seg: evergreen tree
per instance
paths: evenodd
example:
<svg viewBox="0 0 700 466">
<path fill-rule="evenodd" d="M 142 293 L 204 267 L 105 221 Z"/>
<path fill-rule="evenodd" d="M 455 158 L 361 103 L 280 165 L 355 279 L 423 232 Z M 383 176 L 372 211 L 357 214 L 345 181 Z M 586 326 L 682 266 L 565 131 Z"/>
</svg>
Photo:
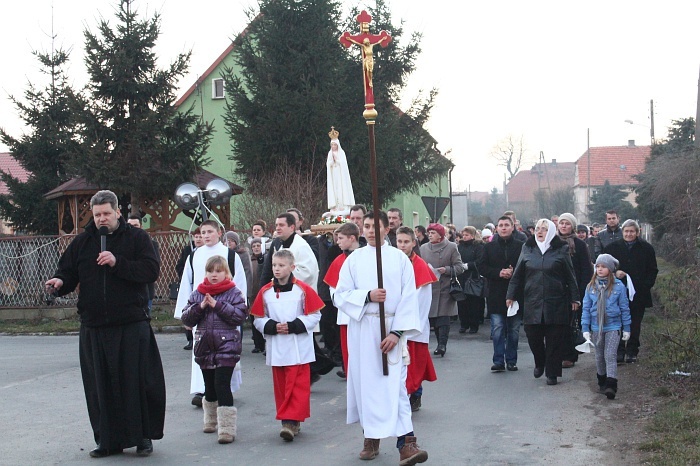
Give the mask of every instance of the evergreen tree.
<svg viewBox="0 0 700 466">
<path fill-rule="evenodd" d="M 591 219 L 605 219 L 607 210 L 615 210 L 618 214 L 621 220 L 632 219 L 638 218 L 638 214 L 635 208 L 628 201 L 624 200 L 629 194 L 622 190 L 620 186 L 612 186 L 607 179 L 601 188 L 594 191 L 591 195 L 589 209 Z"/>
<path fill-rule="evenodd" d="M 325 163 L 329 147 L 328 132 L 333 125 L 340 133 L 340 139 L 347 156 L 357 202 L 369 203 L 371 199 L 371 182 L 368 167 L 368 150 L 367 127 L 362 117 L 363 105 L 362 69 L 358 49 L 346 51 L 337 39 L 345 29 L 357 33 L 356 10 L 346 19 L 342 18 L 340 2 L 332 0 L 259 0 L 259 13 L 249 11 L 251 23 L 245 34 L 238 37 L 234 49 L 237 69 L 228 69 L 224 75 L 227 91 L 226 129 L 233 143 L 231 158 L 237 163 L 236 172 L 245 180 L 259 180 L 284 161 L 315 173 L 324 172 L 320 179 L 325 180 Z M 435 142 L 423 128 L 429 116 L 436 93 L 432 91 L 426 99 L 418 98 L 405 113 L 398 109 L 397 100 L 419 52 L 419 34 L 412 37 L 407 46 L 401 47 L 402 29 L 391 26 L 389 11 L 383 1 L 378 1 L 376 10 L 371 10 L 373 31 L 388 30 L 393 40 L 387 48 L 375 47 L 374 90 L 379 117 L 377 121 L 377 151 L 380 198 L 386 200 L 403 191 L 420 187 L 448 169 L 452 164 L 438 153 Z"/>
<path fill-rule="evenodd" d="M 91 103 L 85 110 L 82 122 L 82 143 L 80 149 L 72 158 L 72 167 L 89 181 L 118 193 L 130 195 L 132 213 L 138 212 L 138 204 L 145 196 L 170 194 L 179 183 L 193 179 L 196 169 L 207 165 L 210 161 L 203 157 L 212 133 L 212 125 L 203 123 L 191 110 L 178 112 L 174 106 L 177 80 L 187 72 L 190 53 L 180 54 L 167 69 L 158 69 L 154 50 L 160 31 L 160 18 L 158 14 L 149 19 L 139 19 L 137 12 L 132 10 L 133 0 L 120 0 L 116 14 L 117 24 L 114 30 L 106 19 L 99 22 L 97 35 L 86 29 L 86 63 L 90 79 L 87 89 Z"/>
<path fill-rule="evenodd" d="M 4 130 L 0 128 L 0 138 L 10 148 L 12 155 L 30 175 L 25 183 L 8 173 L 1 172 L 0 177 L 8 186 L 10 194 L 0 196 L 0 212 L 15 229 L 29 233 L 54 235 L 58 233 L 56 201 L 46 201 L 44 194 L 69 179 L 66 172 L 67 153 L 74 150 L 74 125 L 72 108 L 79 98 L 68 84 L 63 70 L 69 59 L 69 54 L 61 49 L 50 53 L 33 52 L 43 67 L 41 72 L 50 78 L 48 84 L 44 89 L 39 89 L 30 82 L 24 94 L 24 102 L 14 97 L 9 97 L 17 109 L 20 117 L 29 129 L 28 133 L 18 138 L 12 136 Z"/>
</svg>

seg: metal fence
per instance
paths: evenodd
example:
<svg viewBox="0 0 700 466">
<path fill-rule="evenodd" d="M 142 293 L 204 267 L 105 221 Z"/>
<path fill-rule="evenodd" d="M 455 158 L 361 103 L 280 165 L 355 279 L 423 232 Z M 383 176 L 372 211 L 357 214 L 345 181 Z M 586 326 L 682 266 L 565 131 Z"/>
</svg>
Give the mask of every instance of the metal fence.
<svg viewBox="0 0 700 466">
<path fill-rule="evenodd" d="M 61 255 L 76 235 L 54 236 L 14 237 L 0 239 L 0 308 L 30 308 L 52 306 L 75 306 L 78 294 L 74 293 L 55 299 L 44 291 L 44 284 L 55 272 Z M 179 280 L 175 267 L 188 240 L 187 232 L 164 232 L 149 235 L 159 244 L 161 263 L 160 275 L 155 288 L 155 303 L 165 303 L 170 301 L 168 297 L 170 284 Z"/>
</svg>

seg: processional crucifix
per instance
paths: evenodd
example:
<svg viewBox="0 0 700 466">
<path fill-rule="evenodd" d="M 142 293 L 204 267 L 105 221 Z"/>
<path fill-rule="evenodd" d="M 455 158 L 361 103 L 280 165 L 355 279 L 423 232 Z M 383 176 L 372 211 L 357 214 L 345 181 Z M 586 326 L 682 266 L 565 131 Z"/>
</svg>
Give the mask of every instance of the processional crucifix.
<svg viewBox="0 0 700 466">
<path fill-rule="evenodd" d="M 375 108 L 373 86 L 374 59 L 373 48 L 377 44 L 384 48 L 391 42 L 391 37 L 386 31 L 382 31 L 378 34 L 369 34 L 369 24 L 372 18 L 364 9 L 356 18 L 360 26 L 360 34 L 352 35 L 347 31 L 343 33 L 339 39 L 342 45 L 348 48 L 354 45 L 360 46 L 362 51 L 363 75 L 365 102 L 365 109 L 363 113 L 368 128 L 372 190 L 372 196 L 376 252 L 378 288 L 383 288 L 383 275 L 382 270 L 381 247 L 384 239 L 381 233 L 379 214 L 380 207 L 379 203 L 374 128 L 376 119 L 378 114 Z M 381 340 L 386 339 L 386 328 L 384 303 L 379 303 L 380 326 Z M 386 353 L 382 353 L 383 375 L 388 376 L 388 361 Z"/>
</svg>

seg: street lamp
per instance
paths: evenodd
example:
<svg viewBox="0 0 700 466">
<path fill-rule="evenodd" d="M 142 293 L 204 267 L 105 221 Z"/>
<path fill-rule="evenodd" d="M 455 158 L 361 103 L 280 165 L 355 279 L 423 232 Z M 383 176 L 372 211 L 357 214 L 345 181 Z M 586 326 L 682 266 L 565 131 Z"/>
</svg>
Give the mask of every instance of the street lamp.
<svg viewBox="0 0 700 466">
<path fill-rule="evenodd" d="M 203 221 L 208 220 L 207 211 L 223 228 L 223 224 L 209 207 L 208 204 L 220 205 L 228 203 L 233 193 L 230 184 L 222 179 L 217 178 L 210 181 L 204 190 L 200 189 L 196 184 L 190 182 L 182 183 L 176 188 L 174 198 L 175 203 L 184 210 L 196 209 L 189 230 L 191 232 L 198 212 L 202 217 Z"/>
</svg>

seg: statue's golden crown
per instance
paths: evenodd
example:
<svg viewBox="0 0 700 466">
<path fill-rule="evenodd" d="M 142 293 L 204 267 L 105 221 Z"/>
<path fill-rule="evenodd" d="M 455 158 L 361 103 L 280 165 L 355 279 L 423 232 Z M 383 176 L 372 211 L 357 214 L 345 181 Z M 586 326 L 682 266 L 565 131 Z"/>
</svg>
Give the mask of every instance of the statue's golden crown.
<svg viewBox="0 0 700 466">
<path fill-rule="evenodd" d="M 331 130 L 328 134 L 331 140 L 336 139 L 338 139 L 339 133 L 337 130 L 336 131 L 332 125 Z"/>
</svg>

